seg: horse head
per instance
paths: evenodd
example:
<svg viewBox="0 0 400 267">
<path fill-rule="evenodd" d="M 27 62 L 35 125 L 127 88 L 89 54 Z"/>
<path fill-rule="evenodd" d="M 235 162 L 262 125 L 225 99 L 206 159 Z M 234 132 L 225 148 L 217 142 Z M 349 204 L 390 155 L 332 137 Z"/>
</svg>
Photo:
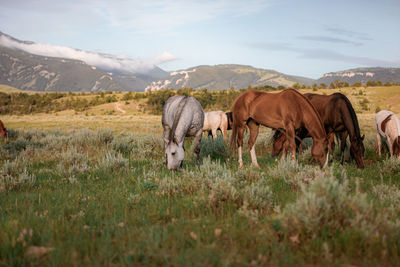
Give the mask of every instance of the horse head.
<svg viewBox="0 0 400 267">
<path fill-rule="evenodd" d="M 167 161 L 167 166 L 169 170 L 177 170 L 177 169 L 182 167 L 183 165 L 183 161 L 185 153 L 183 142 L 176 142 L 175 140 L 171 140 L 173 141 L 170 141 L 165 150 L 166 157 Z"/>
<path fill-rule="evenodd" d="M 350 149 L 350 154 L 355 160 L 358 168 L 363 168 L 365 167 L 364 160 L 363 161 L 365 149 L 363 143 L 364 137 L 365 139 L 365 135 L 363 135 L 363 136 L 356 139 L 355 141 L 351 140 Z"/>
<path fill-rule="evenodd" d="M 321 168 L 325 168 L 327 166 L 329 159 L 329 151 L 328 147 L 329 143 L 328 137 L 324 137 L 326 138 L 320 139 L 313 138 L 313 145 L 311 151 L 315 161 L 320 164 Z"/>
<path fill-rule="evenodd" d="M 398 156 L 396 157 L 400 157 L 400 136 L 397 136 L 394 141 L 393 144 L 393 155 Z"/>
</svg>

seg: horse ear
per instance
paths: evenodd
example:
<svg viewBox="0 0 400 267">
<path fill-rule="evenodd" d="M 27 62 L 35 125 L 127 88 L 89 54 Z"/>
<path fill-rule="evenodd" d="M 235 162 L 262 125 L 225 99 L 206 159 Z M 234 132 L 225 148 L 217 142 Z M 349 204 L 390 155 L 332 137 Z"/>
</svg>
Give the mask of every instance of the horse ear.
<svg viewBox="0 0 400 267">
<path fill-rule="evenodd" d="M 361 138 L 362 142 L 364 140 L 365 136 L 364 134 Z"/>
</svg>

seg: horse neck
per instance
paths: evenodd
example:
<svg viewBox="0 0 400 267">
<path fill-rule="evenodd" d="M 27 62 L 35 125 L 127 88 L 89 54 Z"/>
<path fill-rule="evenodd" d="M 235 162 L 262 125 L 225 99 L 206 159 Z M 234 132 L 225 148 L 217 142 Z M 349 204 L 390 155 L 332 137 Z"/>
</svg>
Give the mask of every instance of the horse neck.
<svg viewBox="0 0 400 267">
<path fill-rule="evenodd" d="M 175 143 L 180 143 L 184 138 L 186 134 L 185 132 L 181 138 L 181 133 L 178 137 L 178 139 L 180 139 L 182 138 L 182 140 L 177 140 L 176 135 L 177 126 L 178 126 L 185 104 L 186 105 L 188 98 L 188 96 L 184 96 L 180 101 L 178 104 L 176 115 L 175 115 L 172 127 L 171 128 L 169 139 L 170 142 L 173 141 L 177 142 Z"/>
<path fill-rule="evenodd" d="M 301 97 L 303 104 L 303 122 L 305 127 L 308 131 L 311 136 L 316 138 L 318 139 L 322 139 L 326 137 L 326 134 L 323 123 L 318 113 L 315 108 L 308 99 L 301 95 Z M 306 109 L 307 113 L 304 112 Z M 304 116 L 307 114 L 309 116 Z"/>
</svg>

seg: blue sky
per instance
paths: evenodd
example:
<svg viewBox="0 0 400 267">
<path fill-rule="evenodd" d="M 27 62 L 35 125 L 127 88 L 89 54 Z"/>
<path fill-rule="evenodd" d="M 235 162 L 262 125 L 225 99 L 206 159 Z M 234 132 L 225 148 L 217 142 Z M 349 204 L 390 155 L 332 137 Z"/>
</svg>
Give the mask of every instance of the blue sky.
<svg viewBox="0 0 400 267">
<path fill-rule="evenodd" d="M 172 1 L 167 0 L 141 1 L 116 0 L 112 1 L 78 0 L 61 1 L 51 0 L 1 0 L 0 5 L 0 31 L 22 40 L 26 40 L 45 45 L 43 49 L 50 49 L 51 46 L 66 47 L 115 55 L 130 59 L 137 64 L 155 64 L 168 71 L 183 69 L 199 65 L 232 64 L 243 64 L 261 68 L 272 69 L 288 74 L 317 78 L 328 72 L 360 67 L 378 66 L 387 67 L 400 67 L 400 1 L 389 0 L 339 1 L 234 0 Z"/>
</svg>

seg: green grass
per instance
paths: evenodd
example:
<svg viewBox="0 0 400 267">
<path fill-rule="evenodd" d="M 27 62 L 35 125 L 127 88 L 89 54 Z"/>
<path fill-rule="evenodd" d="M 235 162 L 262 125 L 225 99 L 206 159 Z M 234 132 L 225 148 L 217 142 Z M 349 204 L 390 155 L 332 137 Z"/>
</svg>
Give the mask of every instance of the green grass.
<svg viewBox="0 0 400 267">
<path fill-rule="evenodd" d="M 107 129 L 97 130 L 80 129 L 63 131 L 43 130 L 15 131 L 9 141 L 0 143 L 0 265 L 8 266 L 127 265 L 294 265 L 314 265 L 373 264 L 398 265 L 400 252 L 400 218 L 399 161 L 376 157 L 372 135 L 368 137 L 366 156 L 368 164 L 364 170 L 358 170 L 353 162 L 347 162 L 343 169 L 336 158 L 325 171 L 306 163 L 301 156 L 297 166 L 270 158 L 269 134 L 263 130 L 256 146 L 261 170 L 251 168 L 248 148 L 244 149 L 244 170 L 238 170 L 236 158 L 221 138 L 202 142 L 202 165 L 195 166 L 191 148 L 191 139 L 187 139 L 185 169 L 179 172 L 170 172 L 163 165 L 163 144 L 160 134 L 116 133 Z M 27 252 L 34 246 L 54 249 L 40 256 L 29 256 Z"/>
</svg>

